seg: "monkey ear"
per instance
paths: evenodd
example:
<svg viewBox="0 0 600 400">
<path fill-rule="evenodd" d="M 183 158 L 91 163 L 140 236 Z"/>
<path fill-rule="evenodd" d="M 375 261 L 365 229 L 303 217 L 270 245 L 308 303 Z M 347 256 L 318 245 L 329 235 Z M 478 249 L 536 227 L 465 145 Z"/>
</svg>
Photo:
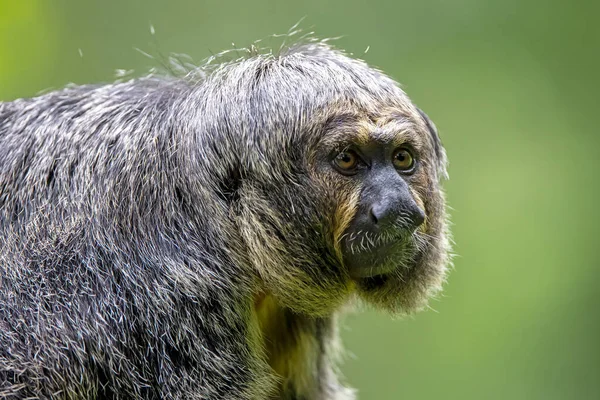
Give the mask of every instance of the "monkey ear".
<svg viewBox="0 0 600 400">
<path fill-rule="evenodd" d="M 448 179 L 447 166 L 448 163 L 445 151 L 435 125 L 427 115 L 421 109 L 417 107 L 419 113 L 423 119 L 427 127 L 434 147 L 434 151 L 437 157 L 437 172 L 439 176 L 445 179 Z"/>
</svg>

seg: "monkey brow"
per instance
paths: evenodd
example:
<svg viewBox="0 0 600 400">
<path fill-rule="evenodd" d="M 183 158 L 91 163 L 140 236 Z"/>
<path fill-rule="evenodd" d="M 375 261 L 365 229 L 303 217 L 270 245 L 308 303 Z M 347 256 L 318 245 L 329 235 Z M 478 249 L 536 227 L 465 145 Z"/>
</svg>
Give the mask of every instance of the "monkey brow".
<svg viewBox="0 0 600 400">
<path fill-rule="evenodd" d="M 343 147 L 358 141 L 359 130 L 365 130 L 365 117 L 357 113 L 349 112 L 342 113 L 337 113 L 328 117 L 322 124 L 322 135 L 318 141 L 327 146 Z"/>
<path fill-rule="evenodd" d="M 376 117 L 350 113 L 335 115 L 327 121 L 325 125 L 324 132 L 326 132 L 322 140 L 325 144 L 339 148 L 346 147 L 353 144 L 364 145 L 371 143 L 376 143 L 389 144 L 394 146 L 398 146 L 408 141 L 413 142 L 415 141 L 420 142 L 416 133 L 417 127 L 413 121 L 408 117 L 399 114 L 389 115 L 383 115 Z"/>
<path fill-rule="evenodd" d="M 384 124 L 378 124 L 379 126 L 371 132 L 371 139 L 383 143 L 389 143 L 396 146 L 408 141 L 417 141 L 420 145 L 419 137 L 416 133 L 418 129 L 414 122 L 404 116 L 395 116 L 386 120 Z"/>
</svg>

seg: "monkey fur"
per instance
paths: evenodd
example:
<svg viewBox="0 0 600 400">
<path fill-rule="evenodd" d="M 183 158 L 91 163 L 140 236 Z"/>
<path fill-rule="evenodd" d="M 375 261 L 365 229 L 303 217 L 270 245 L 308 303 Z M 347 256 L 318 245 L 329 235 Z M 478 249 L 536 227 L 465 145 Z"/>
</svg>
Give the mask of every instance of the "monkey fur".
<svg viewBox="0 0 600 400">
<path fill-rule="evenodd" d="M 353 399 L 354 391 L 342 385 L 336 376 L 337 339 L 336 320 L 344 306 L 359 300 L 399 315 L 419 310 L 440 290 L 447 269 L 449 249 L 444 197 L 440 185 L 446 174 L 446 157 L 434 126 L 391 78 L 320 41 L 292 45 L 276 54 L 253 53 L 247 57 L 191 72 L 185 77 L 147 77 L 107 85 L 71 87 L 32 98 L 0 103 L 0 399 Z M 414 174 L 363 179 L 376 165 L 367 165 L 350 177 L 332 167 L 332 157 L 357 144 L 376 152 L 380 143 L 409 144 L 418 162 Z M 356 225 L 369 206 L 366 197 L 394 201 L 402 196 L 422 218 L 410 229 L 398 225 L 392 236 L 370 234 Z M 386 273 L 375 273 L 367 263 L 380 259 Z M 408 220 L 400 204 L 391 224 Z M 379 244 L 383 242 L 397 250 L 379 256 Z M 391 193 L 396 181 L 403 194 Z"/>
</svg>

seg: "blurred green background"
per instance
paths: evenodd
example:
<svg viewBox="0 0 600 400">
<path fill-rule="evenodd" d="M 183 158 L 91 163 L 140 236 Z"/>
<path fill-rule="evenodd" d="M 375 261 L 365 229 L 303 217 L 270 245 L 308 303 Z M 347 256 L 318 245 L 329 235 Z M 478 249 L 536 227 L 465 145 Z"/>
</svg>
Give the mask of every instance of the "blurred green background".
<svg viewBox="0 0 600 400">
<path fill-rule="evenodd" d="M 412 98 L 437 123 L 451 161 L 451 179 L 446 186 L 453 217 L 456 259 L 443 297 L 432 303 L 432 310 L 398 322 L 371 311 L 347 316 L 341 333 L 349 354 L 342 368 L 349 382 L 360 391 L 360 399 L 600 399 L 600 337 L 599 250 L 600 138 L 597 125 L 600 60 L 600 2 L 511 0 L 335 1 L 115 1 L 0 1 L 0 101 L 29 96 L 68 84 L 113 81 L 116 69 L 135 70 L 139 76 L 155 64 L 135 50 L 187 53 L 197 61 L 232 45 L 243 46 L 274 33 L 283 33 L 305 16 L 302 26 L 322 37 L 344 36 L 335 43 L 398 79 Z M 157 34 L 150 35 L 150 23 Z"/>
</svg>

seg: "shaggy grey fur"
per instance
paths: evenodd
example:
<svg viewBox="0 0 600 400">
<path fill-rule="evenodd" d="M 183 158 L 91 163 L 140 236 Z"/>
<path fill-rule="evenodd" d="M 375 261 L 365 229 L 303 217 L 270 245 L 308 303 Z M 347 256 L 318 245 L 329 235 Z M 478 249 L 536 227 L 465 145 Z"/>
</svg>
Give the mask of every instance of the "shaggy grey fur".
<svg viewBox="0 0 600 400">
<path fill-rule="evenodd" d="M 297 318 L 307 318 L 302 330 L 319 344 L 312 374 L 314 381 L 304 394 L 292 388 L 280 394 L 283 399 L 327 399 L 352 395 L 336 382 L 331 365 L 335 310 L 348 298 L 339 287 L 342 265 L 334 253 L 330 229 L 335 193 L 327 193 L 311 179 L 309 158 L 333 115 L 346 105 L 371 111 L 409 101 L 391 78 L 320 43 L 293 46 L 277 55 L 255 55 L 181 78 L 149 77 L 114 84 L 72 87 L 37 97 L 0 104 L 0 398 L 197 399 L 267 399 L 276 383 L 257 341 L 253 298 L 267 286 Z M 438 286 L 447 260 L 443 203 L 433 207 L 438 223 L 425 259 L 435 280 L 415 280 L 421 290 L 410 296 L 427 298 Z M 277 292 L 278 282 L 289 282 L 276 270 L 271 277 L 256 272 L 259 258 L 304 275 Z M 438 150 L 436 171 L 443 171 L 445 161 L 435 133 L 429 143 Z M 262 237 L 272 237 L 283 246 L 271 245 Z M 439 191 L 436 178 L 431 191 Z"/>
</svg>

